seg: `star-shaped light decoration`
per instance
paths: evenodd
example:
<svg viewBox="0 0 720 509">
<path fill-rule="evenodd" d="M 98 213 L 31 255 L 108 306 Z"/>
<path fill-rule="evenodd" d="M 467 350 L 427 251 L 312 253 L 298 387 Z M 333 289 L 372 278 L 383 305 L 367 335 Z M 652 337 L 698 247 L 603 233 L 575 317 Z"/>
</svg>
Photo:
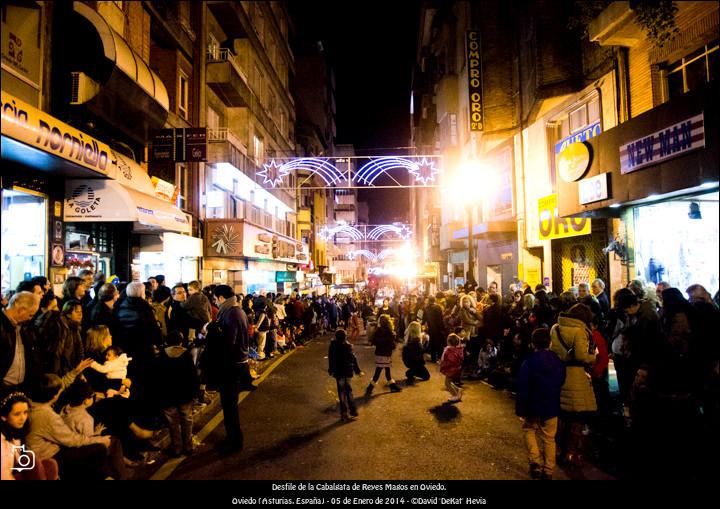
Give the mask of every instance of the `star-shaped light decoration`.
<svg viewBox="0 0 720 509">
<path fill-rule="evenodd" d="M 403 225 L 400 229 L 400 231 L 398 232 L 401 237 L 405 240 L 409 239 L 412 235 L 412 231 L 410 227 L 407 225 Z"/>
<path fill-rule="evenodd" d="M 283 167 L 283 165 L 278 166 L 274 159 L 268 163 L 263 165 L 263 170 L 256 173 L 264 178 L 264 184 L 269 184 L 273 187 L 276 187 L 281 184 L 283 177 L 289 174 L 289 171 Z"/>
<path fill-rule="evenodd" d="M 424 157 L 419 162 L 413 165 L 408 171 L 415 176 L 415 181 L 420 182 L 424 185 L 428 185 L 428 183 L 435 180 L 435 175 L 440 171 L 434 166 L 435 162 Z"/>
</svg>

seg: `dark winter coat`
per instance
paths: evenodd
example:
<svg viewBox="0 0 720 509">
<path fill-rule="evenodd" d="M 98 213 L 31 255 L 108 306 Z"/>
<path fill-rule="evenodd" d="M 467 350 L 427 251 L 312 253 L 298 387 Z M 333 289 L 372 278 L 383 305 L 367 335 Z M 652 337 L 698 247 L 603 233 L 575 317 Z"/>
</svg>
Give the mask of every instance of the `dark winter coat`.
<svg viewBox="0 0 720 509">
<path fill-rule="evenodd" d="M 148 302 L 139 297 L 128 297 L 116 308 L 115 315 L 117 322 L 117 329 L 112 342 L 118 346 L 138 363 L 144 359 L 153 355 L 153 345 L 162 345 L 162 335 L 152 307 Z"/>
<path fill-rule="evenodd" d="M 442 308 L 436 304 L 428 305 L 423 316 L 423 322 L 428 326 L 428 333 L 431 338 L 441 337 L 441 338 L 445 336 L 443 313 Z"/>
<path fill-rule="evenodd" d="M 352 350 L 352 345 L 345 341 L 341 342 L 337 340 L 333 340 L 330 344 L 328 354 L 329 368 L 327 373 L 336 378 L 351 378 L 354 374 L 360 374 L 361 371 L 356 358 Z"/>
<path fill-rule="evenodd" d="M 375 347 L 375 356 L 384 356 L 388 357 L 391 356 L 393 351 L 396 347 L 396 336 L 390 329 L 383 327 L 379 327 L 376 331 L 372 339 L 372 343 Z"/>
<path fill-rule="evenodd" d="M 219 384 L 237 381 L 243 381 L 242 377 L 246 374 L 250 340 L 248 332 L 248 320 L 244 311 L 237 304 L 236 298 L 232 297 L 224 302 L 220 307 L 217 321 L 208 326 L 207 346 L 204 353 L 203 372 L 211 384 Z"/>
<path fill-rule="evenodd" d="M 39 356 L 40 368 L 43 373 L 51 373 L 62 377 L 76 367 L 84 357 L 84 347 L 81 335 L 80 325 L 67 318 L 57 311 L 48 311 L 39 317 L 36 322 L 38 334 L 37 352 Z"/>
<path fill-rule="evenodd" d="M 4 312 L 0 311 L 0 380 L 3 380 L 11 366 L 15 357 L 16 339 L 16 328 Z M 21 337 L 25 352 L 25 381 L 32 380 L 34 358 L 35 336 L 30 327 L 21 325 Z"/>
<path fill-rule="evenodd" d="M 161 386 L 160 395 L 160 405 L 164 408 L 179 406 L 190 402 L 198 395 L 200 383 L 194 363 L 190 353 L 185 347 L 173 346 L 163 349 L 159 358 L 158 377 Z"/>
<path fill-rule="evenodd" d="M 112 309 L 109 308 L 105 302 L 96 301 L 89 311 L 89 318 L 87 324 L 87 328 L 103 325 L 108 327 L 113 335 L 115 335 L 115 331 L 117 327 L 117 323 L 114 315 Z"/>
<path fill-rule="evenodd" d="M 425 365 L 424 354 L 420 341 L 416 340 L 410 340 L 407 345 L 403 348 L 402 359 L 405 366 L 409 369 L 419 369 Z"/>
<path fill-rule="evenodd" d="M 516 414 L 522 417 L 537 417 L 546 419 L 558 416 L 560 411 L 560 396 L 562 387 L 565 380 L 565 365 L 555 353 L 544 348 L 531 354 L 525 361 L 520 369 L 517 381 Z"/>
</svg>

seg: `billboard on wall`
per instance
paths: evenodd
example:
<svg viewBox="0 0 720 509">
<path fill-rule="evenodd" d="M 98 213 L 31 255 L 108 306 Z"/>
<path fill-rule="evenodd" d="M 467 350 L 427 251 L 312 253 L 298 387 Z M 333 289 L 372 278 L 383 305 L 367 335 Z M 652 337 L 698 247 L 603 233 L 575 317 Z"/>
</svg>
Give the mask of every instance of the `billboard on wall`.
<svg viewBox="0 0 720 509">
<path fill-rule="evenodd" d="M 539 223 L 539 236 L 540 240 L 557 239 L 591 234 L 591 219 L 579 217 L 563 218 L 558 217 L 557 198 L 556 193 L 551 195 L 538 199 Z"/>
</svg>

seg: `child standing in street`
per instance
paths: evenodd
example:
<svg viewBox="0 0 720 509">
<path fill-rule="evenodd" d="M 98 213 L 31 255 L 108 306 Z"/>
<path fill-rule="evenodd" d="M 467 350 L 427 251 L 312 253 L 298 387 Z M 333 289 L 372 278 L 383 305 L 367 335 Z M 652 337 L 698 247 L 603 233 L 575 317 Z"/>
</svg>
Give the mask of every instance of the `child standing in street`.
<svg viewBox="0 0 720 509">
<path fill-rule="evenodd" d="M 445 387 L 452 395 L 447 401 L 453 403 L 460 402 L 462 398 L 462 390 L 457 384 L 460 379 L 464 358 L 464 349 L 461 345 L 461 337 L 453 333 L 448 336 L 447 340 L 448 346 L 445 347 L 440 362 L 440 371 L 445 377 Z"/>
<path fill-rule="evenodd" d="M 341 421 L 355 420 L 358 416 L 357 408 L 354 401 L 351 384 L 351 379 L 354 373 L 360 375 L 362 374 L 355 356 L 352 350 L 352 345 L 347 342 L 347 337 L 346 332 L 342 329 L 337 329 L 334 338 L 330 343 L 328 355 L 329 365 L 328 373 L 336 379 L 341 417 Z"/>
<path fill-rule="evenodd" d="M 528 453 L 530 475 L 532 479 L 551 480 L 555 466 L 556 456 L 555 435 L 557 431 L 558 417 L 560 410 L 560 394 L 565 378 L 565 365 L 555 353 L 549 350 L 551 342 L 550 331 L 546 328 L 540 328 L 533 331 L 532 342 L 535 350 L 525 361 L 520 368 L 517 385 L 516 414 L 523 419 L 522 428 Z M 540 452 L 537 437 L 538 433 L 544 446 L 544 455 Z"/>
<path fill-rule="evenodd" d="M 393 350 L 396 348 L 396 336 L 394 330 L 392 317 L 387 314 L 381 314 L 378 321 L 379 325 L 370 342 L 375 346 L 375 352 L 376 368 L 372 379 L 366 390 L 366 395 L 370 396 L 374 389 L 378 381 L 383 370 L 385 371 L 385 376 L 391 392 L 400 392 L 401 388 L 397 384 L 391 375 L 392 357 Z"/>
</svg>

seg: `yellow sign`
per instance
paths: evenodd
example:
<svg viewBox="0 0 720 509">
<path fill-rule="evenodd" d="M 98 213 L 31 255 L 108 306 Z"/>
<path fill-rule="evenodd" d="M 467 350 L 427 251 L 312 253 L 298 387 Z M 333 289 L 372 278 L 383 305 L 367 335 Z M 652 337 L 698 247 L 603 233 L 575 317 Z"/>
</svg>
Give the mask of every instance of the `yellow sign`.
<svg viewBox="0 0 720 509">
<path fill-rule="evenodd" d="M 539 238 L 543 240 L 556 239 L 591 234 L 591 221 L 587 218 L 559 218 L 557 207 L 557 195 L 553 194 L 543 198 L 540 198 L 538 202 L 539 210 Z"/>
<path fill-rule="evenodd" d="M 590 153 L 588 147 L 583 141 L 570 144 L 561 151 L 558 157 L 558 171 L 561 177 L 567 182 L 574 182 L 583 176 L 589 165 L 590 161 Z"/>
<path fill-rule="evenodd" d="M 114 154 L 110 147 L 73 127 L 41 111 L 3 91 L 1 96 L 2 134 L 8 136 L 33 147 L 57 156 L 105 175 L 112 166 L 118 164 L 113 160 Z"/>
</svg>

